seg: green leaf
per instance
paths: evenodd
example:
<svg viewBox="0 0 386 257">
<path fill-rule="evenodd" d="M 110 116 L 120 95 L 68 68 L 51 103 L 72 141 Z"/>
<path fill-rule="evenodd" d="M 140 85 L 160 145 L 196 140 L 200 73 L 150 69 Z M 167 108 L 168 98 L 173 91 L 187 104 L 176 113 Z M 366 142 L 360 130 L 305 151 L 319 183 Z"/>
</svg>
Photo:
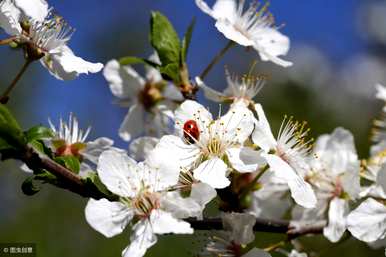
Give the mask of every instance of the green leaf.
<svg viewBox="0 0 386 257">
<path fill-rule="evenodd" d="M 56 157 L 55 160 L 57 162 L 68 169 L 69 169 L 75 173 L 78 174 L 80 170 L 80 162 L 78 158 L 74 156 L 59 156 L 61 157 Z"/>
<path fill-rule="evenodd" d="M 33 142 L 31 141 L 45 139 L 54 137 L 54 132 L 50 129 L 46 127 L 42 126 L 36 126 L 34 127 L 33 127 L 26 132 L 25 133 L 27 141 L 28 142 Z"/>
<path fill-rule="evenodd" d="M 180 63 L 180 41 L 178 36 L 175 30 L 169 20 L 163 15 L 159 12 L 152 12 L 151 19 L 151 31 L 150 38 L 151 44 L 158 54 L 163 67 L 169 64 Z"/>
<path fill-rule="evenodd" d="M 12 149 L 15 148 L 6 141 L 4 139 L 0 138 L 0 151 L 3 150 Z"/>
<path fill-rule="evenodd" d="M 56 176 L 48 171 L 44 169 L 40 169 L 42 170 L 35 170 L 34 172 L 35 176 L 34 179 L 37 180 L 44 181 L 42 182 L 53 184 L 55 185 L 58 184 L 58 180 Z"/>
<path fill-rule="evenodd" d="M 101 181 L 99 177 L 96 172 L 89 172 L 86 177 L 82 179 L 87 187 L 88 187 L 92 190 L 94 190 L 96 189 L 106 195 L 113 195 Z"/>
<path fill-rule="evenodd" d="M 178 63 L 172 63 L 160 68 L 160 71 L 163 76 L 165 80 L 173 80 L 173 81 L 176 85 L 180 84 L 180 78 L 179 71 L 180 73 L 180 68 Z"/>
<path fill-rule="evenodd" d="M 130 56 L 126 56 L 128 57 L 123 57 L 119 59 L 119 60 L 120 65 L 126 65 L 139 64 L 143 64 L 148 65 L 155 68 L 158 68 L 160 65 L 152 61 L 142 58 Z"/>
<path fill-rule="evenodd" d="M 9 126 L 21 131 L 21 129 L 17 121 L 16 120 L 5 105 L 4 104 L 0 104 L 0 123 L 7 123 Z"/>
<path fill-rule="evenodd" d="M 3 147 L 7 144 L 12 148 L 18 148 L 22 147 L 26 144 L 26 140 L 24 134 L 21 129 L 15 118 L 13 116 L 9 111 L 5 105 L 1 104 L 0 105 L 0 137 L 3 143 Z"/>
<path fill-rule="evenodd" d="M 24 194 L 30 196 L 31 196 L 39 192 L 40 190 L 41 189 L 33 184 L 34 177 L 30 176 L 32 177 L 28 177 L 22 184 L 21 188 Z"/>
<path fill-rule="evenodd" d="M 181 49 L 181 61 L 182 63 L 186 63 L 186 60 L 190 44 L 193 31 L 195 24 L 195 19 L 194 17 L 188 27 L 183 39 Z"/>
</svg>

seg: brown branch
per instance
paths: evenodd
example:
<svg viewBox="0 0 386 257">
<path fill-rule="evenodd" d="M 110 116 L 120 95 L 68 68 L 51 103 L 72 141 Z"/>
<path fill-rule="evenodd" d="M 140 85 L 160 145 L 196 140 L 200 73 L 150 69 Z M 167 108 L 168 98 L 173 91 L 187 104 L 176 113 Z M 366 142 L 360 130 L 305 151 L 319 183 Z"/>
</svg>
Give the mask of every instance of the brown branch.
<svg viewBox="0 0 386 257">
<path fill-rule="evenodd" d="M 0 45 L 5 45 L 9 44 L 18 38 L 16 36 L 12 36 L 12 37 L 0 40 Z"/>
<path fill-rule="evenodd" d="M 22 154 L 19 154 L 16 158 L 24 162 L 30 169 L 35 170 L 47 170 L 58 178 L 59 184 L 56 184 L 56 186 L 63 188 L 80 195 L 84 197 L 88 197 L 92 198 L 97 199 L 105 198 L 113 201 L 118 199 L 118 196 L 112 195 L 108 195 L 100 191 L 96 187 L 92 188 L 85 183 L 80 176 L 74 173 L 70 170 L 64 167 L 47 157 L 40 154 L 31 147 L 27 146 Z"/>
<path fill-rule="evenodd" d="M 105 198 L 111 201 L 118 201 L 118 196 L 112 194 L 110 195 L 106 195 L 98 190 L 94 190 L 86 185 L 80 176 L 76 174 L 45 156 L 42 155 L 35 151 L 31 146 L 27 146 L 22 154 L 13 158 L 19 159 L 28 165 L 28 167 L 33 170 L 46 170 L 55 175 L 61 183 L 55 185 L 68 190 L 84 197 L 90 197 L 96 199 Z M 273 220 L 260 218 L 256 218 L 256 222 L 253 229 L 257 232 L 265 232 L 287 234 L 289 239 L 293 239 L 308 234 L 319 234 L 323 232 L 323 228 L 326 226 L 326 222 L 322 221 L 318 223 L 294 226 L 289 223 L 291 222 L 284 220 Z M 184 219 L 189 222 L 194 229 L 199 230 L 223 230 L 223 224 L 221 218 L 206 218 L 202 220 L 198 220 L 193 218 Z"/>
<path fill-rule="evenodd" d="M 273 220 L 260 218 L 256 218 L 256 222 L 253 229 L 257 232 L 263 232 L 278 233 L 287 234 L 290 239 L 293 239 L 300 236 L 310 234 L 321 234 L 326 224 L 325 220 L 318 223 L 295 227 L 291 225 L 289 221 L 281 220 Z M 199 230 L 222 230 L 223 228 L 222 220 L 219 218 L 207 218 L 203 220 L 199 220 L 191 218 L 185 220 L 190 223 L 193 228 Z"/>
</svg>

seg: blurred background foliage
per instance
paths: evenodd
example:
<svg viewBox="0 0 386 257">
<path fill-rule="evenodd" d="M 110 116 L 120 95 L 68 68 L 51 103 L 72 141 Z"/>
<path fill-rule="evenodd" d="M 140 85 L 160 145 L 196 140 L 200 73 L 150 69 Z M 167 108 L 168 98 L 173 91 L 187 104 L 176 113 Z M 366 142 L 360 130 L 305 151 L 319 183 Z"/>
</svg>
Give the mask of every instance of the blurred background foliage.
<svg viewBox="0 0 386 257">
<path fill-rule="evenodd" d="M 284 115 L 292 115 L 301 120 L 307 120 L 314 136 L 331 132 L 336 126 L 342 126 L 353 132 L 360 157 L 366 157 L 369 147 L 369 131 L 372 121 L 381 110 L 381 103 L 374 99 L 375 83 L 386 83 L 386 1 L 330 0 L 272 0 L 270 10 L 275 16 L 277 25 L 285 24 L 281 31 L 290 37 L 292 46 L 286 59 L 294 62 L 294 66 L 286 69 L 267 63 L 257 62 L 255 73 L 268 75 L 270 79 L 256 100 L 262 103 L 274 128 L 278 128 Z M 59 1 L 47 0 L 76 30 L 69 45 L 77 54 L 88 60 L 106 63 L 109 59 L 130 55 L 146 57 L 152 53 L 148 39 L 150 10 L 159 10 L 168 16 L 181 36 L 193 17 L 198 18 L 188 59 L 189 68 L 192 76 L 198 75 L 216 53 L 226 44 L 226 40 L 216 29 L 212 20 L 196 7 L 193 0 L 114 0 L 110 1 L 76 0 Z M 87 200 L 67 192 L 48 186 L 35 196 L 29 197 L 22 194 L 20 186 L 26 175 L 18 169 L 18 163 L 11 161 L 0 164 L 0 242 L 33 242 L 37 244 L 39 257 L 91 256 L 96 257 L 119 256 L 122 249 L 128 244 L 129 234 L 125 233 L 112 239 L 106 239 L 87 225 L 83 212 Z M 48 117 L 56 121 L 72 112 L 76 114 L 84 127 L 92 125 L 91 139 L 101 136 L 108 136 L 114 139 L 118 147 L 127 148 L 127 144 L 117 137 L 117 130 L 127 110 L 113 104 L 113 98 L 101 73 L 96 75 L 84 76 L 73 81 L 61 82 L 52 77 L 40 65 L 34 64 L 22 79 L 10 102 L 10 106 L 25 128 L 38 124 L 47 124 Z M 320 253 L 319 257 L 384 256 L 384 250 L 372 251 L 363 243 L 350 239 L 334 245 L 319 236 L 302 239 L 308 247 Z M 232 49 L 206 79 L 207 85 L 219 89 L 225 88 L 224 65 L 232 72 L 241 74 L 247 73 L 253 61 L 258 59 L 256 52 L 237 47 Z M 195 256 L 208 232 L 200 232 L 193 236 L 163 236 L 156 245 L 145 256 Z M 23 61 L 22 54 L 3 46 L 0 50 L 0 88 L 5 88 L 21 66 Z M 277 235 L 258 234 L 255 241 L 262 247 L 282 237 Z M 198 99 L 214 111 L 219 107 L 206 101 L 200 91 Z"/>
</svg>

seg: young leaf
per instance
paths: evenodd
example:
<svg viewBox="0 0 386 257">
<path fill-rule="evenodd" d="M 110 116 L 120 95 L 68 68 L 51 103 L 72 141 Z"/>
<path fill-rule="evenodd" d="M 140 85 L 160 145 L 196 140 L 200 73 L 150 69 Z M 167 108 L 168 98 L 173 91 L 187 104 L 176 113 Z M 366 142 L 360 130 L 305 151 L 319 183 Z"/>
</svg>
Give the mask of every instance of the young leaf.
<svg viewBox="0 0 386 257">
<path fill-rule="evenodd" d="M 180 74 L 179 64 L 177 63 L 172 63 L 170 64 L 169 64 L 160 68 L 160 71 L 163 76 L 165 80 L 173 80 L 174 83 L 178 85 L 180 82 L 180 77 L 179 72 Z"/>
<path fill-rule="evenodd" d="M 21 132 L 21 129 L 19 125 L 16 120 L 5 105 L 1 104 L 0 105 L 0 123 L 6 123 L 11 127 L 12 127 L 17 130 L 20 130 Z"/>
<path fill-rule="evenodd" d="M 89 172 L 86 177 L 82 179 L 86 186 L 92 190 L 97 190 L 101 192 L 106 195 L 113 195 L 101 181 L 96 172 Z"/>
<path fill-rule="evenodd" d="M 183 39 L 181 49 L 181 61 L 182 63 L 186 63 L 187 54 L 189 49 L 190 44 L 193 31 L 195 24 L 195 19 L 194 17 L 188 27 Z"/>
<path fill-rule="evenodd" d="M 172 63 L 180 64 L 180 41 L 178 36 L 175 30 L 169 20 L 163 15 L 159 12 L 152 12 L 151 19 L 151 31 L 150 38 L 151 44 L 158 54 L 163 67 Z"/>
<path fill-rule="evenodd" d="M 52 138 L 54 135 L 53 131 L 50 129 L 43 126 L 36 126 L 34 127 L 33 127 L 26 132 L 25 133 L 27 141 L 27 142 L 31 142 L 35 140 L 39 140 L 48 138 Z"/>
<path fill-rule="evenodd" d="M 34 177 L 30 176 L 32 177 L 28 177 L 22 184 L 21 188 L 22 190 L 25 195 L 31 196 L 39 192 L 40 190 L 40 188 L 34 185 L 33 182 Z"/>
<path fill-rule="evenodd" d="M 18 148 L 24 146 L 26 142 L 24 135 L 19 125 L 16 120 L 6 107 L 2 104 L 0 104 L 0 138 L 1 138 L 3 142 L 5 142 L 13 148 Z"/>
<path fill-rule="evenodd" d="M 69 169 L 75 173 L 78 174 L 80 170 L 80 161 L 74 156 L 59 156 L 61 157 L 56 157 L 55 160 L 57 162 L 68 169 Z"/>
<path fill-rule="evenodd" d="M 159 67 L 159 64 L 156 63 L 146 59 L 137 57 L 127 56 L 128 57 L 123 57 L 119 59 L 119 61 L 120 65 L 124 65 L 139 64 L 143 64 L 148 65 L 152 67 L 157 68 Z"/>
</svg>

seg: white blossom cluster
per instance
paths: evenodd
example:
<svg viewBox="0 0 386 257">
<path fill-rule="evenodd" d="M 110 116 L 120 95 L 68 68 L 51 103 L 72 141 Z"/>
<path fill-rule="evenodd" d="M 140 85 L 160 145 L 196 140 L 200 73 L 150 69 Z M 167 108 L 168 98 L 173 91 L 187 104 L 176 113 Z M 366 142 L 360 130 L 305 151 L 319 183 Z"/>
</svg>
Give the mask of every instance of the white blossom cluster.
<svg viewBox="0 0 386 257">
<path fill-rule="evenodd" d="M 253 100 L 265 83 L 265 77 L 238 76 L 225 72 L 228 85 L 224 92 L 218 92 L 206 85 L 199 76 L 194 81 L 210 100 L 229 105 L 228 110 L 215 116 L 204 106 L 193 100 L 186 100 L 175 85 L 165 80 L 157 69 L 146 65 L 146 74 L 142 77 L 130 65 L 122 65 L 116 60 L 111 60 L 105 66 L 103 74 L 119 104 L 129 109 L 118 132 L 122 139 L 130 142 L 129 151 L 114 148 L 111 139 L 103 138 L 86 142 L 89 130 L 83 133 L 75 118 L 71 116 L 68 125 L 61 121 L 58 129 L 50 123 L 55 136 L 46 142 L 56 156 L 78 156 L 82 162 L 81 176 L 95 168 L 101 181 L 109 191 L 118 196 L 118 201 L 90 199 L 85 209 L 85 216 L 90 226 L 107 237 L 114 237 L 130 227 L 130 243 L 122 252 L 123 257 L 142 257 L 157 241 L 157 234 L 194 234 L 193 228 L 186 218 L 204 219 L 206 206 L 218 199 L 226 205 L 226 200 L 221 197 L 222 190 L 230 190 L 244 200 L 246 195 L 251 197 L 252 203 L 239 212 L 231 211 L 221 213 L 224 229 L 211 239 L 199 256 L 270 257 L 269 251 L 252 247 L 255 240 L 253 229 L 257 217 L 270 218 L 282 218 L 289 213 L 293 228 L 326 221 L 323 233 L 330 242 L 338 242 L 347 229 L 355 238 L 368 243 L 378 242 L 386 237 L 386 106 L 380 119 L 375 121 L 370 158 L 361 161 L 356 150 L 353 136 L 347 129 L 337 128 L 330 134 L 319 136 L 313 143 L 306 124 L 286 115 L 278 131 L 273 131 L 262 105 Z M 33 45 L 43 56 L 40 62 L 59 79 L 71 79 L 81 73 L 96 72 L 102 69 L 102 65 L 89 63 L 74 55 L 67 45 L 72 33 L 62 18 L 52 16 L 45 0 L 3 0 L 0 4 L 0 25 L 8 34 Z M 203 0 L 194 0 L 200 9 L 215 19 L 215 26 L 224 36 L 242 46 L 254 48 L 263 61 L 271 61 L 283 67 L 293 64 L 278 57 L 289 51 L 289 39 L 279 32 L 265 6 L 252 5 L 244 10 L 245 0 L 217 0 L 211 8 Z M 308 255 L 295 250 L 289 252 L 280 248 L 274 250 L 291 257 L 304 257 Z M 377 84 L 377 97 L 386 103 L 386 88 Z M 149 58 L 155 63 L 160 63 L 158 56 L 154 54 Z"/>
</svg>

